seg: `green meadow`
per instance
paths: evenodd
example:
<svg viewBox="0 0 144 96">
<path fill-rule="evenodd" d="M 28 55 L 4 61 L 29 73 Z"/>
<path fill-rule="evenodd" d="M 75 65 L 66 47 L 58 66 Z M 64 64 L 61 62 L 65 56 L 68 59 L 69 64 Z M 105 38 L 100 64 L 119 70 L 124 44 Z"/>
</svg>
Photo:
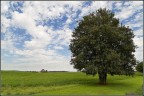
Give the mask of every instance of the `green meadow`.
<svg viewBox="0 0 144 96">
<path fill-rule="evenodd" d="M 98 79 L 98 75 L 94 76 L 87 76 L 86 74 L 79 72 L 48 72 L 44 73 L 36 72 L 32 72 L 14 71 L 1 71 L 1 76 L 2 80 L 1 85 L 2 83 L 1 94 L 4 95 L 49 95 L 47 94 L 56 95 L 81 95 L 88 95 L 86 94 L 93 95 L 101 95 L 99 94 L 108 95 L 112 94 L 110 95 L 118 94 L 116 95 L 135 94 L 141 94 L 142 96 L 142 89 L 143 77 L 142 73 L 138 73 L 138 72 L 132 77 L 133 76 L 116 75 L 114 76 L 108 75 L 107 80 L 107 85 L 100 85 Z"/>
</svg>

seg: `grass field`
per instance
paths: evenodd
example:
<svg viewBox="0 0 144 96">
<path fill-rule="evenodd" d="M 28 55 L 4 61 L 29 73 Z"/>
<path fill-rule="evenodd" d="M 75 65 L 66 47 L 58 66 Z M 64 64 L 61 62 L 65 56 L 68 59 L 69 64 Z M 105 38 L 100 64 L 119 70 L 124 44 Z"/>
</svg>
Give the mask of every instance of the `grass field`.
<svg viewBox="0 0 144 96">
<path fill-rule="evenodd" d="M 32 72 L 12 71 L 1 71 L 2 83 L 2 87 L 1 94 L 4 95 L 22 95 L 27 94 L 31 95 L 58 94 L 74 94 L 72 95 L 79 94 L 92 94 L 90 95 L 97 94 L 114 94 L 125 95 L 126 93 L 130 93 L 141 94 L 142 90 L 142 83 L 143 77 L 141 73 L 137 73 L 133 76 L 135 77 L 125 76 L 124 75 L 118 76 L 119 75 L 112 76 L 108 75 L 107 81 L 107 85 L 99 85 L 98 82 L 98 75 L 94 76 L 96 77 L 90 76 L 88 76 L 83 73 L 79 72 L 50 72 L 44 73 Z"/>
</svg>

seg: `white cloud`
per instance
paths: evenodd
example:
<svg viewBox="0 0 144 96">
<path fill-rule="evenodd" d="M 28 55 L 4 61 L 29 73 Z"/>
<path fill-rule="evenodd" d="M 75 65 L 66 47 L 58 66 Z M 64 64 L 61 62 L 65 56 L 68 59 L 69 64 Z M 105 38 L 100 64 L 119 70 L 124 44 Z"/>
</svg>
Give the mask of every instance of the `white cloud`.
<svg viewBox="0 0 144 96">
<path fill-rule="evenodd" d="M 138 38 L 136 37 L 133 39 L 136 45 L 142 47 L 143 45 L 143 37 Z"/>
<path fill-rule="evenodd" d="M 137 59 L 137 60 L 142 61 L 143 61 L 143 37 L 138 37 L 140 38 L 136 37 L 133 39 L 138 48 L 136 49 L 135 56 Z"/>
<path fill-rule="evenodd" d="M 137 60 L 142 61 L 143 61 L 143 46 L 139 46 L 141 47 L 137 48 L 135 53 L 134 53 Z"/>
<path fill-rule="evenodd" d="M 91 4 L 92 10 L 95 10 L 99 8 L 103 8 L 107 7 L 108 1 L 102 2 L 104 1 L 97 1 L 99 2 L 96 1 L 92 2 L 92 6 Z"/>
<path fill-rule="evenodd" d="M 139 29 L 134 31 L 134 34 L 137 36 L 142 36 L 143 34 L 143 30 L 144 29 L 140 28 Z"/>
<path fill-rule="evenodd" d="M 51 44 L 60 44 L 58 45 L 62 46 L 60 45 L 69 46 L 70 42 L 70 40 L 72 37 L 71 38 L 72 32 L 72 30 L 66 27 L 64 27 L 64 28 L 60 30 L 56 30 L 52 31 L 54 33 L 55 31 L 56 35 L 52 38 L 57 38 L 52 40 L 54 41 L 51 41 Z M 53 36 L 53 35 L 52 34 L 52 36 Z M 56 36 L 58 37 L 55 37 Z"/>
<path fill-rule="evenodd" d="M 49 30 L 47 28 L 49 27 L 41 26 L 36 26 L 36 22 L 35 22 L 33 17 L 28 14 L 24 13 L 22 13 L 14 12 L 12 16 L 13 17 L 12 22 L 13 26 L 26 29 L 26 32 L 30 35 L 32 36 L 32 40 L 30 41 L 25 41 L 25 47 L 28 48 L 32 49 L 35 48 L 42 48 L 48 45 L 50 41 L 50 39 L 51 39 L 49 34 L 45 31 Z"/>
<path fill-rule="evenodd" d="M 132 16 L 133 13 L 134 15 L 132 8 L 133 10 L 132 6 L 128 6 L 130 7 L 122 7 L 121 11 L 117 13 L 115 17 L 118 18 L 123 19 L 121 20 L 126 19 L 131 16 Z"/>
<path fill-rule="evenodd" d="M 100 8 L 106 8 L 111 10 L 112 8 L 112 4 L 115 2 L 109 1 L 93 1 L 90 6 L 89 6 L 82 8 L 79 18 L 80 20 L 81 18 L 82 17 L 89 14 L 90 13 L 95 11 Z"/>
<path fill-rule="evenodd" d="M 56 4 L 52 2 L 40 2 L 40 4 L 41 6 L 38 6 L 39 2 L 25 2 L 24 7 L 23 9 L 22 7 L 23 13 L 14 12 L 12 15 L 13 17 L 12 24 L 15 26 L 26 29 L 28 33 L 29 34 L 34 38 L 30 41 L 25 41 L 25 47 L 28 48 L 32 49 L 35 48 L 43 48 L 47 46 L 50 42 L 54 42 L 50 40 L 52 40 L 55 34 L 54 35 L 54 30 L 50 29 L 47 28 L 49 27 L 37 26 L 36 25 L 35 19 L 36 20 L 41 20 L 43 18 L 42 20 L 46 19 L 52 19 L 59 18 L 61 13 L 62 14 L 64 15 L 65 11 L 66 13 L 66 8 L 65 10 L 64 5 L 68 4 L 70 8 L 71 7 L 80 8 L 81 4 L 80 2 L 70 2 L 72 3 L 66 2 L 62 2 L 61 4 L 57 2 L 56 3 Z M 58 31 L 59 37 L 56 41 L 62 40 L 61 44 L 67 45 L 66 44 L 68 43 L 71 36 L 71 33 L 68 28 L 64 28 L 66 29 L 60 30 Z M 68 19 L 66 22 L 66 24 L 68 24 L 72 22 L 70 15 Z M 47 3 L 50 3 L 50 5 L 45 4 Z M 51 35 L 47 34 L 50 33 Z M 44 7 L 41 7 L 42 5 Z M 48 33 L 46 31 L 47 29 Z M 77 4 L 79 5 L 74 5 Z M 68 27 L 67 25 L 66 27 Z"/>
<path fill-rule="evenodd" d="M 7 31 L 8 27 L 10 27 L 10 21 L 11 23 L 10 19 L 8 19 L 4 16 L 2 14 L 1 18 L 2 22 L 1 20 L 1 32 L 4 33 Z"/>
<path fill-rule="evenodd" d="M 9 40 L 1 40 L 1 49 L 7 50 L 11 50 L 14 49 L 13 44 L 13 42 Z"/>
<path fill-rule="evenodd" d="M 74 70 L 72 66 L 73 65 L 69 65 L 69 61 L 67 62 L 61 62 L 61 64 L 56 64 L 58 63 L 53 64 L 49 64 L 49 61 L 48 64 L 31 64 L 33 63 L 26 64 L 28 63 L 24 64 L 14 64 L 16 63 L 12 64 L 6 64 L 2 63 L 1 68 L 1 69 L 6 70 L 13 70 L 28 71 L 41 71 L 39 70 L 44 69 L 50 71 L 71 71 L 76 72 L 75 68 Z"/>
<path fill-rule="evenodd" d="M 133 1 L 132 6 L 137 7 L 138 7 L 143 5 L 143 1 Z"/>
<path fill-rule="evenodd" d="M 124 2 L 127 3 L 126 5 L 130 5 L 129 6 L 125 6 L 125 5 L 125 3 L 123 7 L 122 2 L 116 2 L 116 6 L 117 5 L 115 9 L 119 9 L 121 11 L 117 12 L 116 11 L 116 16 L 114 17 L 120 18 L 122 20 L 126 19 L 132 16 L 134 16 L 132 15 L 138 11 L 138 10 L 143 9 L 142 4 L 143 4 L 142 1 L 134 1 L 130 2 L 126 1 Z M 120 3 L 121 3 L 121 4 L 120 5 Z"/>
<path fill-rule="evenodd" d="M 72 21 L 70 17 L 66 20 L 66 25 L 70 24 Z"/>
<path fill-rule="evenodd" d="M 50 1 L 42 1 L 44 2 L 36 1 L 26 1 L 24 4 L 24 6 L 23 11 L 28 14 L 31 14 L 35 19 L 39 20 L 43 20 L 52 19 L 61 18 L 62 14 L 66 13 L 67 12 L 69 13 L 70 12 L 73 11 L 74 12 L 79 9 L 81 8 L 82 2 L 78 1 L 54 1 L 56 2 Z M 69 6 L 67 7 L 69 8 L 65 8 L 65 5 Z M 73 9 L 70 11 L 69 10 L 71 8 Z M 41 18 L 38 17 L 41 16 Z"/>
<path fill-rule="evenodd" d="M 138 12 L 135 16 L 134 21 L 143 21 L 143 17 L 142 19 L 143 15 L 143 13 L 141 11 L 139 14 Z"/>
<path fill-rule="evenodd" d="M 118 1 L 117 2 L 116 0 L 115 5 L 117 8 L 121 8 L 122 6 L 122 2 Z M 128 2 L 127 1 L 127 3 L 128 3 Z"/>
<path fill-rule="evenodd" d="M 141 22 L 129 22 L 125 24 L 127 25 L 131 28 L 138 27 L 142 27 L 143 25 L 143 23 Z"/>
<path fill-rule="evenodd" d="M 10 1 L 1 1 L 1 14 L 2 14 L 7 12 L 10 5 L 9 6 Z"/>
<path fill-rule="evenodd" d="M 25 56 L 25 58 L 18 58 L 10 63 L 13 63 L 11 64 L 3 64 L 2 62 L 2 69 L 9 70 L 7 69 L 12 70 L 10 69 L 15 70 L 29 70 L 27 71 L 33 70 L 40 71 L 42 69 L 46 69 L 50 71 L 61 71 L 59 70 L 68 71 L 76 71 L 69 63 L 70 59 L 71 58 L 60 55 L 54 50 L 47 50 L 47 51 L 43 49 L 36 49 L 34 50 L 15 50 L 15 54 Z"/>
<path fill-rule="evenodd" d="M 26 27 L 30 28 L 28 27 L 34 27 L 35 25 L 35 23 L 33 17 L 30 16 L 30 14 L 24 13 L 20 13 L 16 11 L 15 10 L 12 14 L 12 22 L 13 26 L 16 26 L 22 28 L 28 28 Z"/>
</svg>

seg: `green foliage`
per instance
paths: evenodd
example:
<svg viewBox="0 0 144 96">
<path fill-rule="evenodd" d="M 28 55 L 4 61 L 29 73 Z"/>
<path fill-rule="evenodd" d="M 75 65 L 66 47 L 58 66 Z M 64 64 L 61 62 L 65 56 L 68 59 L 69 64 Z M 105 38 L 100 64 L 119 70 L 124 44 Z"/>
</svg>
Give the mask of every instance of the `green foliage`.
<svg viewBox="0 0 144 96">
<path fill-rule="evenodd" d="M 143 73 L 143 62 L 141 62 L 137 64 L 136 69 L 138 71 L 142 73 Z"/>
<path fill-rule="evenodd" d="M 114 17 L 114 13 L 113 13 L 109 10 L 104 9 L 100 9 L 86 16 L 84 16 L 82 20 L 80 20 L 78 25 L 75 29 L 72 36 L 73 38 L 71 41 L 70 48 L 72 55 L 71 64 L 75 66 L 73 67 L 79 70 L 77 71 L 82 71 L 88 74 L 94 75 L 98 72 L 100 81 L 105 80 L 102 82 L 106 83 L 106 74 L 108 73 L 112 75 L 116 74 L 123 75 L 121 74 L 129 75 L 133 75 L 134 73 L 133 67 L 135 66 L 136 62 L 133 52 L 135 52 L 135 50 L 136 46 L 135 46 L 133 41 L 134 35 L 131 29 L 122 25 L 119 24 L 119 19 L 115 18 Z"/>
<path fill-rule="evenodd" d="M 80 72 L 49 72 L 45 73 L 33 72 L 7 71 L 2 71 L 1 74 L 2 81 L 1 82 L 2 86 L 1 87 L 1 95 L 40 95 L 38 96 L 47 95 L 56 95 L 54 94 L 61 95 L 68 95 L 68 96 L 76 94 L 79 95 L 88 95 L 86 94 L 93 95 L 102 95 L 100 94 L 109 95 L 124 95 L 127 93 L 132 93 L 137 92 L 134 94 L 137 94 L 138 88 L 139 90 L 142 86 L 142 82 L 143 78 L 141 74 L 141 76 L 136 74 L 134 77 L 127 77 L 123 75 L 119 76 L 118 75 L 112 76 L 108 75 L 108 82 L 106 86 L 102 86 L 99 84 L 98 83 L 98 76 L 93 77 L 91 76 L 86 75 Z M 141 91 L 138 92 L 141 93 Z"/>
</svg>

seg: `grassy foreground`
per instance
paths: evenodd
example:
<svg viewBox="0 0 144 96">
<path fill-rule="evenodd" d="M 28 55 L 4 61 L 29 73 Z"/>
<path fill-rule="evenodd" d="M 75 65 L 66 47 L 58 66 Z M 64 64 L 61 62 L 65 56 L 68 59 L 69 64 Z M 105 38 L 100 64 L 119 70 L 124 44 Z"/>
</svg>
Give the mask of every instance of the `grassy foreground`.
<svg viewBox="0 0 144 96">
<path fill-rule="evenodd" d="M 23 94 L 29 95 L 56 94 L 80 94 L 78 95 L 86 94 L 84 95 L 89 94 L 91 95 L 96 94 L 113 94 L 124 95 L 127 93 L 141 93 L 142 91 L 142 83 L 143 77 L 141 73 L 137 73 L 133 76 L 135 77 L 125 76 L 124 75 L 118 76 L 119 75 L 112 76 L 108 75 L 107 81 L 107 85 L 99 85 L 98 82 L 98 75 L 94 76 L 96 77 L 90 76 L 88 76 L 83 73 L 79 72 L 49 72 L 45 73 L 31 72 L 11 71 L 3 71 L 1 72 L 2 82 L 2 87 L 1 94 L 4 95 L 25 95 Z"/>
</svg>

